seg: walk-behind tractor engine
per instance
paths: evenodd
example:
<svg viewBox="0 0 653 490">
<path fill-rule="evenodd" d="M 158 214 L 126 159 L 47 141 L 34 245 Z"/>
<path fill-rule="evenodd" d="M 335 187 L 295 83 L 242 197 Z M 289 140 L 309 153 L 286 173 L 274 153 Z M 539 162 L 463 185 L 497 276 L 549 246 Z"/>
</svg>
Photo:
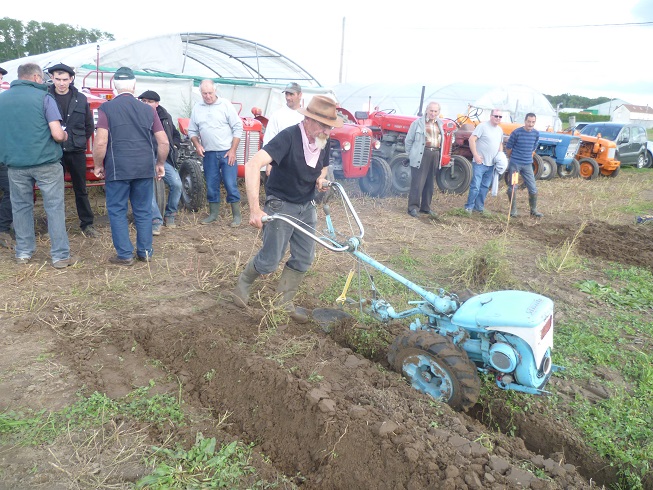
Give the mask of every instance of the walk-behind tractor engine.
<svg viewBox="0 0 653 490">
<path fill-rule="evenodd" d="M 384 299 L 360 300 L 360 305 L 366 305 L 366 313 L 383 322 L 416 316 L 410 325 L 410 331 L 398 336 L 389 349 L 388 360 L 393 368 L 404 375 L 416 389 L 461 410 L 467 410 L 477 401 L 480 390 L 479 373 L 492 373 L 499 388 L 533 394 L 545 393 L 544 388 L 551 374 L 557 367 L 552 364 L 553 332 L 553 303 L 551 299 L 535 293 L 511 290 L 491 292 L 471 297 L 463 302 L 454 294 L 446 294 L 442 289 L 437 293 L 428 291 L 378 262 L 360 250 L 364 233 L 363 226 L 341 184 L 331 183 L 340 196 L 349 222 L 355 223 L 359 233 L 345 239 L 333 226 L 328 205 L 324 206 L 327 227 L 324 233 L 315 232 L 283 215 L 265 216 L 264 221 L 281 219 L 333 252 L 346 252 L 354 256 L 360 264 L 377 270 L 400 282 L 422 299 L 408 303 L 413 306 L 405 311 L 398 312 Z M 330 312 L 342 313 L 338 310 L 322 309 L 313 311 L 314 317 L 328 317 Z"/>
</svg>

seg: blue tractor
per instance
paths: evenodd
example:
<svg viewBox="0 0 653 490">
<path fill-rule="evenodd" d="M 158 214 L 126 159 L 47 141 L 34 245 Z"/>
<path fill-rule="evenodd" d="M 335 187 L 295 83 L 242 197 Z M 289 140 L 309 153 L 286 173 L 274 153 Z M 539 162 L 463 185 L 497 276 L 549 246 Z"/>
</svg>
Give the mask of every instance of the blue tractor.
<svg viewBox="0 0 653 490">
<path fill-rule="evenodd" d="M 580 146 L 581 141 L 580 137 L 566 134 L 541 131 L 538 148 L 536 150 L 536 154 L 540 156 L 542 161 L 542 170 L 539 178 L 542 180 L 549 180 L 555 177 L 557 173 L 561 178 L 578 177 L 580 168 L 576 155 Z"/>
</svg>

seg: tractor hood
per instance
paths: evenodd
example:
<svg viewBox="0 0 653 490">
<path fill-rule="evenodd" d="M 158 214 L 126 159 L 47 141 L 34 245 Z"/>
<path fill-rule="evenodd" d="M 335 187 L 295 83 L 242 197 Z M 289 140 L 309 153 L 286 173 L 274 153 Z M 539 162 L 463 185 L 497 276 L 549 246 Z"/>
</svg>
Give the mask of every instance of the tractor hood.
<svg viewBox="0 0 653 490">
<path fill-rule="evenodd" d="M 535 293 L 520 291 L 507 290 L 482 294 L 471 298 L 463 303 L 452 318 L 452 323 L 470 327 L 474 325 L 478 328 L 491 330 L 495 328 L 502 330 L 506 327 L 529 328 L 533 329 L 541 326 L 553 312 L 553 303 L 551 299 Z"/>
</svg>

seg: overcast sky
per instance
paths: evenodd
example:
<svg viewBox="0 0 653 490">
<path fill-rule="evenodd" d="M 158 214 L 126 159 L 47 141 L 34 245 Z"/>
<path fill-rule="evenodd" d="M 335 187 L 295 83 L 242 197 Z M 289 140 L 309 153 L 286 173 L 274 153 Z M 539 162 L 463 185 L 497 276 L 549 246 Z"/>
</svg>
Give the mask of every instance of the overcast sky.
<svg viewBox="0 0 653 490">
<path fill-rule="evenodd" d="M 321 2 L 288 2 L 265 0 L 172 3 L 135 0 L 129 2 L 77 3 L 36 0 L 28 3 L 3 1 L 0 15 L 24 21 L 63 23 L 113 33 L 116 39 L 137 38 L 175 32 L 205 32 L 229 35 L 257 42 L 277 51 L 295 61 L 326 87 L 339 83 L 342 59 L 342 81 L 354 83 L 421 83 L 430 87 L 458 82 L 470 82 L 527 85 L 543 93 L 553 95 L 568 93 L 592 97 L 605 96 L 643 105 L 653 105 L 653 66 L 650 47 L 653 36 L 653 0 L 551 0 L 544 2 L 468 0 L 464 1 L 404 0 L 400 2 L 366 2 L 359 0 L 332 0 Z M 343 53 L 343 18 L 345 28 Z"/>
</svg>

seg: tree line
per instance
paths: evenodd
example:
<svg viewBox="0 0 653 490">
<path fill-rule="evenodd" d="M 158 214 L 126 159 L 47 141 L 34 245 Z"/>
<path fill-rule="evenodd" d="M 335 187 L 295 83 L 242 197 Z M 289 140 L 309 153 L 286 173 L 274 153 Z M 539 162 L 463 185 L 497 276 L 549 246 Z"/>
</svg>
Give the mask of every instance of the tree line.
<svg viewBox="0 0 653 490">
<path fill-rule="evenodd" d="M 589 98 L 577 95 L 573 95 L 568 93 L 554 96 L 545 94 L 544 95 L 555 109 L 559 103 L 562 103 L 561 108 L 579 108 L 583 109 L 607 102 L 608 102 L 612 99 L 607 97 Z"/>
<path fill-rule="evenodd" d="M 31 21 L 27 23 L 14 19 L 5 17 L 0 20 L 0 62 L 11 60 L 33 55 L 41 54 L 60 49 L 101 41 L 109 41 L 114 40 L 113 34 L 95 29 L 87 29 L 67 24 L 59 24 Z"/>
</svg>

